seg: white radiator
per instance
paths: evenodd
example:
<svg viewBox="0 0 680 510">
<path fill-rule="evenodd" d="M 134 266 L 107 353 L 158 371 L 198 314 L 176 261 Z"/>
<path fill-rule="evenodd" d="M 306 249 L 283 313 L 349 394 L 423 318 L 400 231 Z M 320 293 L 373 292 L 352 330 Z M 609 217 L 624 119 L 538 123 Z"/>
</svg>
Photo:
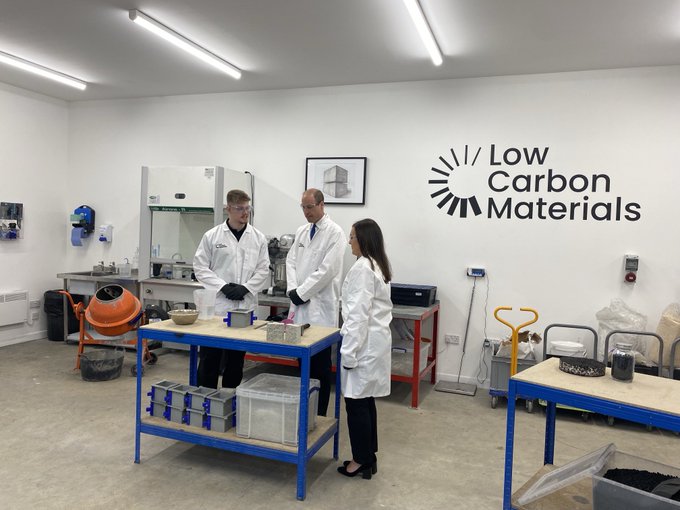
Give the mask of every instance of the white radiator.
<svg viewBox="0 0 680 510">
<path fill-rule="evenodd" d="M 2 293 L 0 295 L 0 326 L 3 326 L 20 323 L 27 322 L 28 318 L 28 291 L 12 291 L 14 292 Z"/>
</svg>

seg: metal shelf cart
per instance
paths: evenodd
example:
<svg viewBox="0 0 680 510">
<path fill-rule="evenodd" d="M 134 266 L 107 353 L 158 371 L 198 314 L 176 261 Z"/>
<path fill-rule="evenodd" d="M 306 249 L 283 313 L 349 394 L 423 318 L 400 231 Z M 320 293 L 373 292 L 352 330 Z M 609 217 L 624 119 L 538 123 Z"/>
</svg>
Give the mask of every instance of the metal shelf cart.
<svg viewBox="0 0 680 510">
<path fill-rule="evenodd" d="M 612 380 L 609 368 L 604 377 L 587 378 L 570 375 L 559 370 L 559 359 L 551 358 L 510 378 L 506 428 L 505 469 L 503 496 L 503 510 L 520 509 L 512 504 L 512 481 L 515 423 L 515 396 L 520 394 L 547 401 L 544 458 L 544 465 L 552 465 L 554 457 L 556 404 L 559 403 L 664 429 L 680 432 L 680 400 L 671 397 L 680 391 L 680 381 L 637 373 L 632 384 L 625 384 Z"/>
<path fill-rule="evenodd" d="M 143 326 L 138 331 L 135 437 L 135 463 L 140 463 L 140 442 L 142 433 L 290 463 L 297 464 L 297 499 L 304 500 L 306 493 L 306 464 L 324 444 L 333 438 L 333 458 L 338 459 L 340 392 L 335 394 L 335 413 L 333 418 L 317 417 L 316 429 L 308 435 L 308 403 L 311 356 L 335 343 L 340 343 L 342 339 L 337 328 L 311 326 L 305 333 L 300 344 L 287 344 L 267 342 L 264 328 L 254 329 L 264 321 L 258 321 L 252 326 L 245 328 L 227 328 L 219 317 L 207 321 L 198 321 L 191 325 L 179 326 L 168 320 Z M 168 341 L 190 345 L 189 384 L 196 385 L 197 346 L 225 348 L 274 355 L 281 355 L 300 359 L 301 373 L 298 437 L 298 447 L 293 447 L 265 441 L 238 437 L 232 428 L 225 433 L 217 433 L 170 422 L 157 417 L 142 417 L 142 343 L 147 340 Z M 340 387 L 339 371 L 336 375 L 336 388 Z M 336 362 L 340 363 L 339 348 Z"/>
</svg>

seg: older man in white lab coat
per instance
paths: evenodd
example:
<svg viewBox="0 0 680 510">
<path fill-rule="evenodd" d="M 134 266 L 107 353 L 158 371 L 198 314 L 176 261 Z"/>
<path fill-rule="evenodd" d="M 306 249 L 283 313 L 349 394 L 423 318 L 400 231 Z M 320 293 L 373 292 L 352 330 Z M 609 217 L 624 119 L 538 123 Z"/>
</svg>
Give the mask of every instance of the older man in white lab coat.
<svg viewBox="0 0 680 510">
<path fill-rule="evenodd" d="M 204 234 L 194 257 L 193 268 L 197 279 L 206 289 L 215 289 L 217 293 L 215 308 L 216 315 L 225 316 L 228 311 L 240 308 L 249 309 L 257 307 L 257 293 L 268 284 L 270 275 L 269 268 L 268 244 L 264 235 L 258 230 L 248 224 L 251 208 L 248 194 L 240 190 L 230 190 L 227 195 L 227 220 Z M 201 346 L 198 373 L 198 385 L 216 389 L 223 353 L 225 357 L 225 366 L 222 382 L 223 387 L 234 388 L 240 384 L 242 378 L 245 352 Z"/>
<path fill-rule="evenodd" d="M 343 257 L 346 248 L 344 232 L 324 211 L 324 195 L 320 190 L 311 188 L 302 193 L 301 206 L 308 223 L 298 228 L 292 248 L 288 252 L 286 263 L 288 294 L 292 302 L 289 315 L 296 324 L 310 324 L 334 327 L 338 327 L 339 303 Z M 320 389 L 318 403 L 318 414 L 325 416 L 327 411 L 332 377 L 331 368 L 331 349 L 327 348 L 311 358 L 310 377 L 320 380 Z"/>
</svg>

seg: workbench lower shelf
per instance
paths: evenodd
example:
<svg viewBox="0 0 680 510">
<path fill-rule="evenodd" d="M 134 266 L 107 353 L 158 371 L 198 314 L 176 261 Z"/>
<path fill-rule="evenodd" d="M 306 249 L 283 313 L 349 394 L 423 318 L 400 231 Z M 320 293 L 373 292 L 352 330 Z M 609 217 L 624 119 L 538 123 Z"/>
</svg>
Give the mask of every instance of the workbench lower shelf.
<svg viewBox="0 0 680 510">
<path fill-rule="evenodd" d="M 216 448 L 259 456 L 271 459 L 294 463 L 298 461 L 298 446 L 287 445 L 256 439 L 236 436 L 235 427 L 223 432 L 218 432 L 174 422 L 158 417 L 147 416 L 141 419 L 140 432 L 147 434 Z M 309 432 L 307 454 L 309 458 L 337 432 L 338 421 L 334 418 L 321 416 L 317 416 L 315 429 Z"/>
</svg>

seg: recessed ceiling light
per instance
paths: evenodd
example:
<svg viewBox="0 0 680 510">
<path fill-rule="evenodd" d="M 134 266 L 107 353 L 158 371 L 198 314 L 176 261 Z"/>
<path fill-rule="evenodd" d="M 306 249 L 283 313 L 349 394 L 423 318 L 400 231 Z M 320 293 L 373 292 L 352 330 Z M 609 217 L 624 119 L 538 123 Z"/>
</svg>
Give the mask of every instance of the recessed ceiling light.
<svg viewBox="0 0 680 510">
<path fill-rule="evenodd" d="M 203 61 L 228 74 L 236 79 L 240 79 L 241 75 L 241 70 L 205 49 L 171 29 L 140 11 L 134 9 L 129 11 L 129 19 L 158 36 Z"/>
<path fill-rule="evenodd" d="M 83 90 L 87 87 L 87 83 L 83 81 L 40 65 L 4 52 L 0 51 L 0 61 L 7 64 L 26 71 L 45 77 L 81 90 Z"/>
<path fill-rule="evenodd" d="M 418 0 L 403 0 L 406 7 L 427 50 L 435 66 L 441 65 L 443 61 L 442 55 L 429 25 L 425 17 Z"/>
</svg>

